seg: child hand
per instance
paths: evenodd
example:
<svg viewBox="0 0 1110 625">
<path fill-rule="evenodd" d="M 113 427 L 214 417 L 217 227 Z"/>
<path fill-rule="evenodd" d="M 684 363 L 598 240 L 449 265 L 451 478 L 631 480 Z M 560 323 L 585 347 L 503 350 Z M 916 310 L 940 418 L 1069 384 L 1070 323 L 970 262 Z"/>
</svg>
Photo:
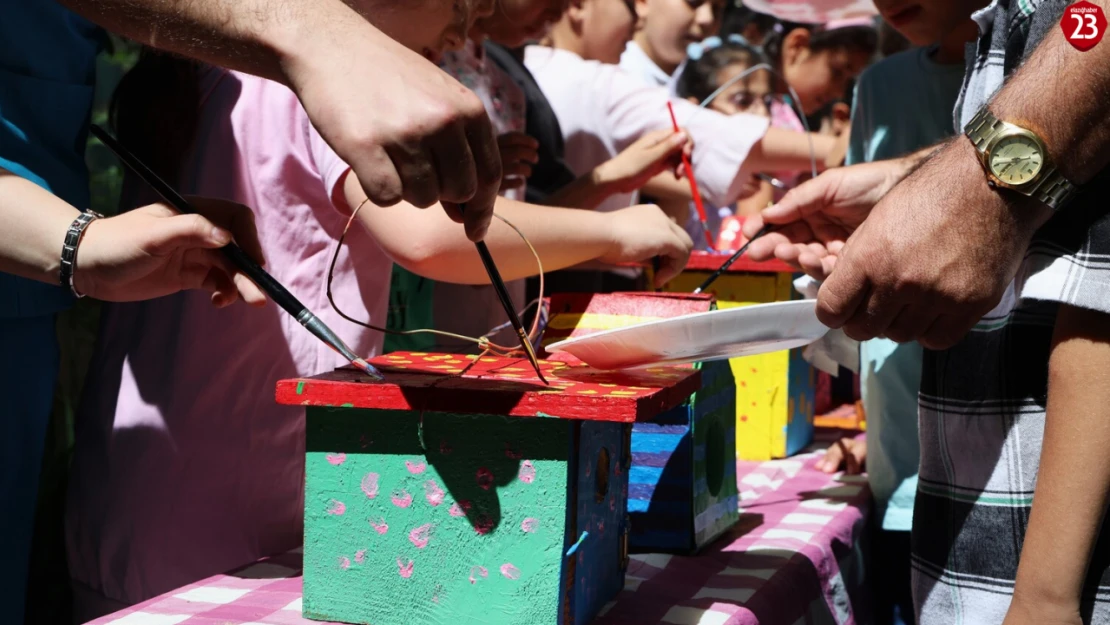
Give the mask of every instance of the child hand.
<svg viewBox="0 0 1110 625">
<path fill-rule="evenodd" d="M 652 205 L 640 205 L 608 213 L 612 225 L 610 251 L 597 259 L 603 262 L 615 264 L 642 261 L 658 257 L 662 260 L 655 274 L 655 286 L 659 287 L 679 274 L 686 264 L 694 245 L 684 229 L 673 222 L 659 207 Z"/>
<path fill-rule="evenodd" d="M 674 169 L 677 178 L 683 175 L 681 157 L 683 153 L 689 156 L 693 147 L 693 142 L 685 131 L 675 132 L 666 128 L 646 134 L 615 157 L 595 168 L 595 175 L 600 183 L 610 185 L 618 192 L 631 192 L 637 190 L 659 173 L 668 169 Z"/>
<path fill-rule="evenodd" d="M 829 474 L 840 471 L 842 466 L 847 475 L 857 475 L 861 473 L 866 460 L 866 440 L 845 437 L 839 440 L 827 450 L 825 456 L 814 466 L 819 470 Z"/>
<path fill-rule="evenodd" d="M 502 164 L 502 177 L 501 190 L 519 187 L 532 174 L 532 167 L 538 160 L 538 149 L 539 145 L 537 140 L 521 132 L 509 132 L 498 137 L 498 146 L 500 151 Z"/>
<path fill-rule="evenodd" d="M 143 300 L 164 296 L 188 289 L 202 289 L 212 292 L 212 303 L 218 307 L 228 306 L 240 298 L 252 305 L 261 306 L 267 301 L 262 291 L 243 274 L 238 272 L 218 249 L 234 239 L 255 261 L 264 262 L 252 212 L 246 207 L 232 202 L 202 198 L 189 198 L 192 204 L 201 215 L 181 215 L 163 203 L 152 204 L 113 217 L 95 220 L 88 226 L 79 248 L 73 279 L 77 291 L 100 300 L 122 302 Z"/>
</svg>

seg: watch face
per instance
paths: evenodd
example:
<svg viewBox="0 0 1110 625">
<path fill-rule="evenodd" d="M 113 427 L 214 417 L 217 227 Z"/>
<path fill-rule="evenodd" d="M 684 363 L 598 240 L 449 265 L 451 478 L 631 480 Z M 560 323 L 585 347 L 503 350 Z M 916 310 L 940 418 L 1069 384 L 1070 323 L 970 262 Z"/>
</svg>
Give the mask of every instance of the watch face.
<svg viewBox="0 0 1110 625">
<path fill-rule="evenodd" d="M 1020 185 L 1030 182 L 1041 170 L 1044 158 L 1039 145 L 1030 137 L 1023 135 L 1013 135 L 1000 140 L 991 151 L 990 158 L 990 168 L 993 174 L 1004 183 L 1012 185 Z"/>
</svg>

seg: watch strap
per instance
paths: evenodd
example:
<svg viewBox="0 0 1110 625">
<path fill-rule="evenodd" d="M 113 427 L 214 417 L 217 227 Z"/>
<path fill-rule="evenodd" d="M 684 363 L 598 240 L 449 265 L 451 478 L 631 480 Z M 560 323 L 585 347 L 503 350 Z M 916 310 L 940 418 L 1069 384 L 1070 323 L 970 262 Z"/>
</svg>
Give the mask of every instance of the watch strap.
<svg viewBox="0 0 1110 625">
<path fill-rule="evenodd" d="M 1033 198 L 1047 205 L 1054 211 L 1065 205 L 1077 192 L 1078 188 L 1063 176 L 1045 154 L 1044 168 L 1033 185 L 1009 188 Z M 985 105 L 976 114 L 965 126 L 964 132 L 981 156 L 985 154 L 987 147 L 1000 134 L 1006 131 L 1010 125 L 994 116 Z M 984 160 L 983 166 L 989 170 L 989 164 Z"/>
<path fill-rule="evenodd" d="M 96 212 L 86 209 L 72 223 L 67 230 L 62 248 L 59 279 L 62 287 L 68 288 L 75 297 L 82 298 L 84 294 L 79 293 L 72 283 L 76 264 L 78 248 L 90 223 L 104 216 Z"/>
</svg>

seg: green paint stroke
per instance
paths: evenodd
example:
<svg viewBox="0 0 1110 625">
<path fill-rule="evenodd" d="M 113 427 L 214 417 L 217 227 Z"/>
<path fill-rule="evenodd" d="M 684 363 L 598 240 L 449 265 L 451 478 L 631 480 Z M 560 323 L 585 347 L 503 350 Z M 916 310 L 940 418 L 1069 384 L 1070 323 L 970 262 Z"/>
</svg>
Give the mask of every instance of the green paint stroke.
<svg viewBox="0 0 1110 625">
<path fill-rule="evenodd" d="M 304 380 L 300 380 L 297 384 L 296 389 L 296 394 L 298 395 L 302 395 L 305 384 Z"/>
<path fill-rule="evenodd" d="M 380 625 L 466 623 L 554 623 L 559 620 L 560 576 L 565 536 L 567 470 L 570 427 L 567 421 L 424 413 L 423 438 L 428 448 L 421 448 L 419 414 L 399 411 L 309 409 L 307 429 L 304 612 L 309 618 Z"/>
</svg>

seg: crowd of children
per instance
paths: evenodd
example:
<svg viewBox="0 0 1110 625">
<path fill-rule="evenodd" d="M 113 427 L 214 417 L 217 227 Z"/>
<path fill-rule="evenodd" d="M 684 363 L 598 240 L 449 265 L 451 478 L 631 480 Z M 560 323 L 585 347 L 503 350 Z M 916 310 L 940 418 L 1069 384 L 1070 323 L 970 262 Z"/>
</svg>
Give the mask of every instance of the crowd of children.
<svg viewBox="0 0 1110 625">
<path fill-rule="evenodd" d="M 302 63 L 269 61 L 244 40 L 211 53 L 183 45 L 145 48 L 112 97 L 111 126 L 120 139 L 208 216 L 179 217 L 138 180 L 126 175 L 119 217 L 77 216 L 89 196 L 79 150 L 85 138 L 100 30 L 51 0 L 2 8 L 21 19 L 0 21 L 0 273 L 0 372 L 26 396 L 5 403 L 1 495 L 6 505 L 0 595 L 21 623 L 45 427 L 57 366 L 54 314 L 84 293 L 107 301 L 79 407 L 64 523 L 73 622 L 83 623 L 230 568 L 299 546 L 303 532 L 304 410 L 267 401 L 278 380 L 324 372 L 346 363 L 273 305 L 214 251 L 233 238 L 365 357 L 401 348 L 477 352 L 476 336 L 512 345 L 502 308 L 470 239 L 484 235 L 519 311 L 530 314 L 541 259 L 547 292 L 636 290 L 661 285 L 681 272 L 693 250 L 723 251 L 722 222 L 739 217 L 749 236 L 767 220 L 781 227 L 751 249 L 754 259 L 776 256 L 832 284 L 860 260 L 850 252 L 898 191 L 959 142 L 951 140 L 1042 39 L 1063 10 L 1061 1 L 876 1 L 873 15 L 800 23 L 754 10 L 739 0 L 348 0 L 345 5 L 415 56 L 401 58 L 454 80 L 437 93 L 466 88 L 486 112 L 422 137 L 413 123 L 375 151 L 396 181 L 358 156 L 347 104 L 322 104 Z M 1084 486 L 1095 503 L 1079 509 L 1073 530 L 1032 504 L 1034 492 L 1061 511 L 1060 495 L 1036 481 L 1042 467 L 1061 485 L 1078 469 L 1060 457 L 1079 390 L 1098 387 L 1075 372 L 1075 358 L 1104 359 L 1106 298 L 1085 294 L 1103 283 L 1104 210 L 1081 208 L 1037 236 L 1016 280 L 963 343 L 946 352 L 910 304 L 873 333 L 858 329 L 871 308 L 839 320 L 862 339 L 861 386 L 867 438 L 841 440 L 817 466 L 829 472 L 866 468 L 874 499 L 869 574 L 873 623 L 1110 623 L 1110 554 L 1100 530 L 1110 493 L 1110 466 L 1098 465 Z M 434 327 L 454 336 L 386 336 L 344 318 L 329 303 L 367 322 L 400 331 Z M 68 63 L 35 61 L 44 40 L 74 53 Z M 1043 566 L 1055 567 L 1060 583 L 1039 594 Z M 112 16 L 102 23 L 136 36 L 131 18 Z M 703 223 L 686 176 L 695 177 L 707 212 Z M 895 53 L 891 28 L 915 46 Z M 217 39 L 221 29 L 197 16 L 194 24 Z M 17 218 L 16 208 L 30 206 L 38 221 Z M 822 289 L 823 321 L 833 308 Z M 500 180 L 484 175 L 500 160 Z M 459 209 L 470 199 L 480 216 Z M 1085 400 L 1102 410 L 1093 389 Z"/>
</svg>

